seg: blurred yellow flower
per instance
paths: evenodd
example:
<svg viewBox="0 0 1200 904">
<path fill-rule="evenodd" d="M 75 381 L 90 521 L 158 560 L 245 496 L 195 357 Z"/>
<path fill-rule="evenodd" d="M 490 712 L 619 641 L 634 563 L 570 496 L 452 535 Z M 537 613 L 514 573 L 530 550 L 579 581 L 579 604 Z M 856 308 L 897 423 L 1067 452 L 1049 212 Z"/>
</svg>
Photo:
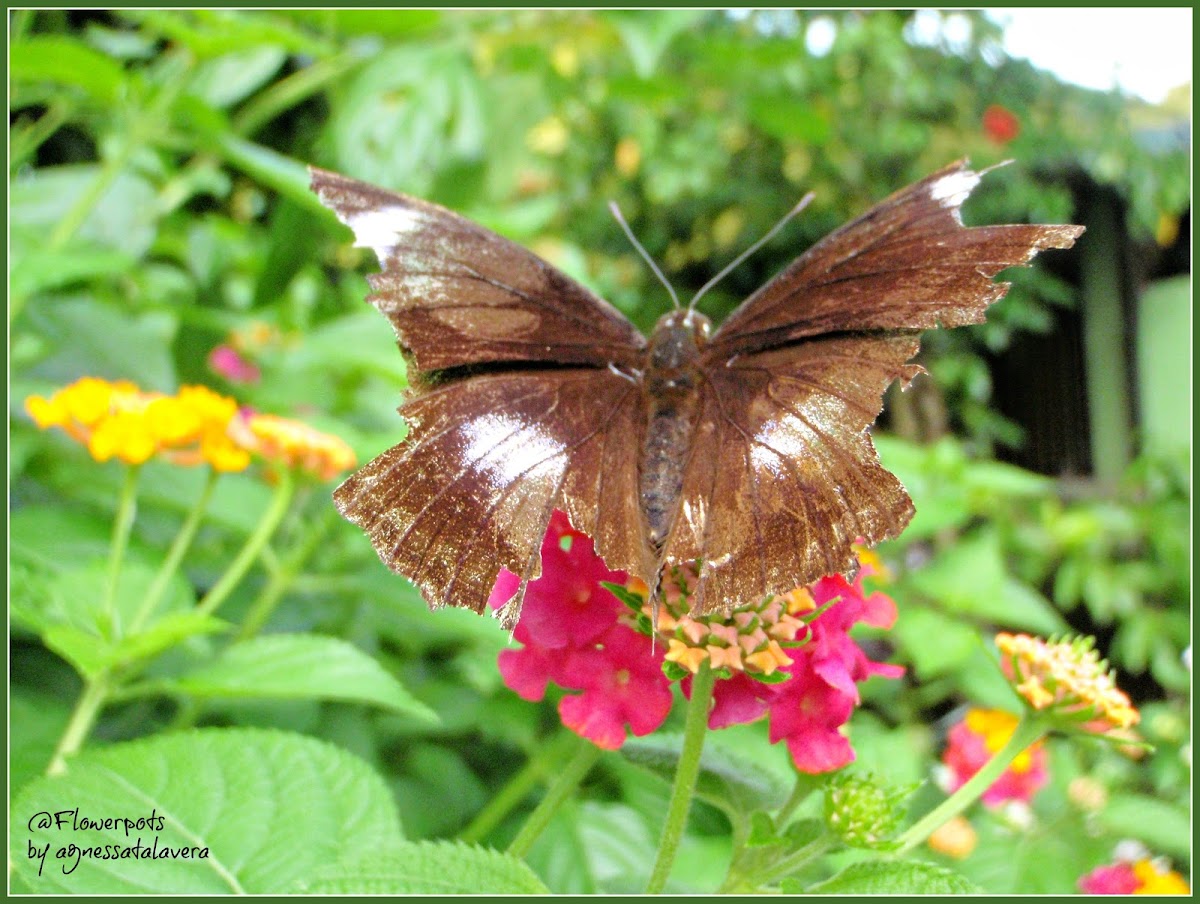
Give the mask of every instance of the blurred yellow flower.
<svg viewBox="0 0 1200 904">
<path fill-rule="evenodd" d="M 99 462 L 116 458 L 129 464 L 141 464 L 158 454 L 180 465 L 197 465 L 207 462 L 219 470 L 243 470 L 249 463 L 249 455 L 210 457 L 207 450 L 216 449 L 237 409 L 236 402 L 200 386 L 184 387 L 174 396 L 142 391 L 130 381 L 111 382 L 93 377 L 84 377 L 52 394 L 49 399 L 34 395 L 26 399 L 26 408 L 40 428 L 59 427 L 75 440 L 86 446 L 91 456 Z"/>
<path fill-rule="evenodd" d="M 942 825 L 931 834 L 927 843 L 934 850 L 954 859 L 964 859 L 971 854 L 977 845 L 978 835 L 971 823 L 963 816 L 957 816 Z"/>
<path fill-rule="evenodd" d="M 93 458 L 101 462 L 115 458 L 136 466 L 157 455 L 178 466 L 208 465 L 220 472 L 243 471 L 255 454 L 284 467 L 303 469 L 326 481 L 357 463 L 353 451 L 340 439 L 293 420 L 263 414 L 241 413 L 235 400 L 198 385 L 182 387 L 176 395 L 143 392 L 128 381 L 110 382 L 87 376 L 45 398 L 35 395 L 26 399 L 26 409 L 40 428 L 58 427 L 86 447 Z"/>
<path fill-rule="evenodd" d="M 299 468 L 307 471 L 326 481 L 355 465 L 356 457 L 348 445 L 338 437 L 321 432 L 301 422 L 272 415 L 253 413 L 238 419 L 234 429 L 234 436 L 242 445 L 266 459 L 290 468 Z"/>
<path fill-rule="evenodd" d="M 634 176 L 640 167 L 641 155 L 641 148 L 639 142 L 633 137 L 624 137 L 618 141 L 614 153 L 614 160 L 616 168 L 621 175 L 628 178 Z"/>
<path fill-rule="evenodd" d="M 530 150 L 549 156 L 556 156 L 560 154 L 566 149 L 569 139 L 569 132 L 566 125 L 560 117 L 551 115 L 530 129 L 526 136 L 526 143 Z"/>
</svg>

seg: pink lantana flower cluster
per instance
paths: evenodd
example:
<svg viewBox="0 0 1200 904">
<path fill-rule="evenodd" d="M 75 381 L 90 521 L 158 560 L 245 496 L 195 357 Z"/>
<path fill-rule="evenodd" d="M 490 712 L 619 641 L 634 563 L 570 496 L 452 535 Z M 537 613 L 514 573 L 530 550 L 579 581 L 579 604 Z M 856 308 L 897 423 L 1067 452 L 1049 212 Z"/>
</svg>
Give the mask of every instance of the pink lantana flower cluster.
<svg viewBox="0 0 1200 904">
<path fill-rule="evenodd" d="M 998 710 L 972 708 L 966 714 L 964 719 L 951 728 L 942 761 L 947 770 L 945 789 L 948 793 L 956 791 L 981 769 L 1010 739 L 1018 723 L 1017 716 Z M 1048 781 L 1047 754 L 1040 740 L 1020 753 L 1009 767 L 983 794 L 982 802 L 989 807 L 997 807 L 1009 801 L 1030 802 L 1034 796 Z"/>
<path fill-rule="evenodd" d="M 1119 859 L 1114 863 L 1099 867 L 1078 880 L 1079 891 L 1093 895 L 1126 895 L 1130 894 L 1157 895 L 1187 895 L 1191 893 L 1190 887 L 1182 875 L 1171 869 L 1169 863 L 1160 858 L 1151 859 L 1147 854 L 1133 860 Z"/>
<path fill-rule="evenodd" d="M 874 569 L 866 564 L 852 582 L 835 575 L 756 605 L 700 617 L 688 614 L 694 572 L 681 568 L 666 576 L 657 611 L 648 603 L 643 582 L 606 568 L 587 535 L 573 529 L 564 513 L 555 512 L 542 547 L 542 576 L 529 584 L 513 639 L 522 647 L 501 652 L 498 663 L 505 683 L 526 700 L 541 700 L 551 682 L 569 691 L 558 707 L 565 726 L 607 750 L 619 748 L 631 730 L 637 737 L 653 732 L 665 721 L 672 705 L 671 681 L 682 679 L 684 693 L 690 693 L 690 678 L 706 660 L 718 677 L 708 727 L 715 729 L 769 717 L 771 743 L 785 741 L 798 770 L 810 773 L 833 771 L 854 760 L 854 751 L 841 730 L 860 700 L 858 684 L 874 674 L 896 679 L 903 668 L 871 661 L 848 633 L 859 622 L 887 629 L 897 617 L 894 603 L 881 592 L 866 594 L 861 581 Z M 491 605 L 498 609 L 512 597 L 520 580 L 503 571 L 492 593 Z"/>
</svg>

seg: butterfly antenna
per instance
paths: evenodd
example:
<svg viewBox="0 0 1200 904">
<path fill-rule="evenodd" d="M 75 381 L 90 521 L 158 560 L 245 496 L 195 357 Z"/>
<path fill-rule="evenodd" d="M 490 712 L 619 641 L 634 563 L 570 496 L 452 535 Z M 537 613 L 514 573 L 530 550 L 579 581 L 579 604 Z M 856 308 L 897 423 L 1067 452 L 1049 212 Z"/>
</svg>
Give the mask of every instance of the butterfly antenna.
<svg viewBox="0 0 1200 904">
<path fill-rule="evenodd" d="M 637 239 L 621 213 L 615 201 L 609 201 L 609 208 L 612 214 L 622 228 L 629 240 L 649 266 L 657 277 L 666 288 L 676 309 L 681 307 L 677 294 L 660 269 L 645 249 Z"/>
<path fill-rule="evenodd" d="M 814 199 L 815 195 L 811 192 L 806 195 L 763 236 L 723 269 L 699 290 L 688 305 L 688 310 L 693 310 L 700 298 L 743 262 L 777 234 L 789 221 L 797 215 Z"/>
</svg>

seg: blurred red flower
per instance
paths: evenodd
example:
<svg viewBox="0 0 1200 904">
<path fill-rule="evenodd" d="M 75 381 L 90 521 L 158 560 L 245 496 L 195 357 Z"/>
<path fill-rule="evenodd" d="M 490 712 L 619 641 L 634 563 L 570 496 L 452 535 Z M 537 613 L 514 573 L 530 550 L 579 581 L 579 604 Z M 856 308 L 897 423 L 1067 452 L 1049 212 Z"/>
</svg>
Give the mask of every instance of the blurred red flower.
<svg viewBox="0 0 1200 904">
<path fill-rule="evenodd" d="M 1004 144 L 1016 138 L 1020 132 L 1020 121 L 1014 113 L 1001 105 L 993 104 L 986 108 L 982 117 L 983 130 L 989 139 L 998 144 Z"/>
</svg>

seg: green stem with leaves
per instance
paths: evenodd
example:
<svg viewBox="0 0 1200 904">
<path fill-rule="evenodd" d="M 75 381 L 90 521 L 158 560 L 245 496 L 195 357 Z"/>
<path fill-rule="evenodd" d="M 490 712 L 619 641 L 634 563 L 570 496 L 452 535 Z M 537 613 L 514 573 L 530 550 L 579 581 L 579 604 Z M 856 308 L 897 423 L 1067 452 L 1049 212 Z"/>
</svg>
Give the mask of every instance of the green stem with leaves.
<svg viewBox="0 0 1200 904">
<path fill-rule="evenodd" d="M 176 573 L 183 558 L 194 539 L 219 477 L 219 472 L 209 469 L 205 484 L 198 499 L 192 508 L 176 536 L 150 587 L 144 597 L 128 628 L 128 634 L 136 633 L 154 612 L 161 600 L 171 579 Z"/>
<path fill-rule="evenodd" d="M 102 608 L 112 627 L 116 626 L 116 605 L 119 579 L 136 515 L 137 501 L 137 487 L 140 467 L 134 464 L 126 469 L 119 495 L 109 554 L 107 576 Z"/>
<path fill-rule="evenodd" d="M 586 740 L 581 740 L 576 754 L 557 777 L 538 806 L 533 811 L 507 849 L 507 853 L 515 857 L 524 857 L 537 839 L 546 828 L 565 800 L 572 794 L 600 757 L 601 749 Z"/>
<path fill-rule="evenodd" d="M 205 615 L 212 615 L 243 579 L 281 523 L 289 508 L 295 492 L 295 474 L 289 469 L 282 469 L 272 499 L 246 543 L 222 576 L 198 604 L 197 611 Z"/>
<path fill-rule="evenodd" d="M 493 830 L 549 775 L 556 775 L 567 751 L 574 748 L 577 741 L 574 735 L 567 731 L 561 731 L 550 742 L 539 747 L 537 751 L 527 759 L 523 767 L 499 790 L 458 835 L 459 840 L 468 843 L 479 843 Z"/>
<path fill-rule="evenodd" d="M 327 534 L 332 524 L 335 510 L 331 507 L 326 507 L 317 523 L 312 526 L 307 535 L 271 574 L 266 584 L 249 608 L 236 637 L 237 642 L 244 641 L 256 636 L 269 619 L 282 598 L 295 581 L 301 570 L 317 550 Z"/>
<path fill-rule="evenodd" d="M 682 748 L 658 852 L 646 890 L 647 895 L 660 893 L 666 885 L 684 832 L 698 776 L 715 681 L 712 670 L 706 660 L 692 679 L 691 697 L 687 711 Z"/>
<path fill-rule="evenodd" d="M 1009 740 L 978 772 L 941 804 L 903 833 L 898 840 L 900 845 L 893 855 L 902 856 L 917 845 L 923 842 L 938 828 L 960 813 L 986 792 L 1020 754 L 1047 734 L 1048 728 L 1044 721 L 1034 714 L 1026 713 L 1015 728 Z"/>
<path fill-rule="evenodd" d="M 110 675 L 106 672 L 86 680 L 84 688 L 51 758 L 46 775 L 58 775 L 66 772 L 66 758 L 78 752 L 89 735 L 110 692 Z"/>
</svg>

